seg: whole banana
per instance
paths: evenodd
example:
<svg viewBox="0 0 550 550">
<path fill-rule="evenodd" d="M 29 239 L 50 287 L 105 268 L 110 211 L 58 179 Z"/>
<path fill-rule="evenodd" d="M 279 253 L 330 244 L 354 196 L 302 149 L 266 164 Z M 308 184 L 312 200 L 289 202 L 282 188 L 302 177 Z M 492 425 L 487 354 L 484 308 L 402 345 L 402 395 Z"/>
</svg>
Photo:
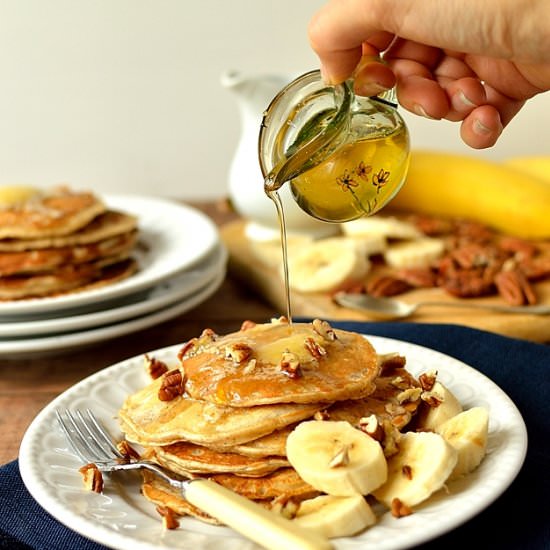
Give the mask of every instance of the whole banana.
<svg viewBox="0 0 550 550">
<path fill-rule="evenodd" d="M 389 205 L 390 209 L 439 216 L 469 218 L 486 224 L 504 233 L 530 239 L 550 239 L 550 186 L 546 181 L 527 172 L 518 170 L 506 165 L 472 156 L 424 150 L 412 150 L 408 177 L 402 188 Z"/>
</svg>

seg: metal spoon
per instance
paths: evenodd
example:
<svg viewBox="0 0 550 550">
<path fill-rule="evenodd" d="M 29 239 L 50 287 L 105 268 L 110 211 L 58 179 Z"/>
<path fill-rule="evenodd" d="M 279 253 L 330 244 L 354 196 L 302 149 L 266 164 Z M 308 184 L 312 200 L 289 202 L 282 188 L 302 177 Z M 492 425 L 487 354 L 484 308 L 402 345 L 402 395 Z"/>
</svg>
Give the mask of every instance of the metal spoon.
<svg viewBox="0 0 550 550">
<path fill-rule="evenodd" d="M 544 315 L 550 314 L 550 306 L 546 305 L 516 306 L 512 306 L 485 304 L 465 301 L 463 302 L 449 302 L 425 301 L 412 304 L 391 298 L 381 298 L 359 293 L 350 293 L 340 292 L 334 295 L 335 302 L 342 306 L 353 309 L 362 311 L 369 314 L 373 318 L 384 320 L 399 319 L 411 316 L 418 308 L 426 306 L 443 307 L 453 307 L 489 310 L 502 313 L 514 313 Z"/>
</svg>

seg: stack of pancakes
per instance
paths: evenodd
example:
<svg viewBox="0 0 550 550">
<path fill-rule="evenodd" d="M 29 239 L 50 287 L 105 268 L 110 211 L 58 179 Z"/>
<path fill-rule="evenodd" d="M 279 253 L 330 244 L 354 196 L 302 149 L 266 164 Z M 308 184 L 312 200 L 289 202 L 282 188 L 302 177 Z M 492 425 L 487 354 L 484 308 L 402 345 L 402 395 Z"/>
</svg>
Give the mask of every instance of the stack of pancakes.
<svg viewBox="0 0 550 550">
<path fill-rule="evenodd" d="M 359 428 L 373 414 L 382 428 L 379 440 L 387 457 L 396 452 L 395 442 L 399 432 L 408 424 L 419 403 L 405 403 L 397 398 L 407 389 L 420 387 L 417 380 L 405 370 L 405 359 L 399 355 L 379 356 L 369 341 L 359 334 L 332 328 L 327 322 L 316 319 L 311 323 L 290 323 L 284 317 L 264 324 L 245 322 L 239 331 L 221 337 L 208 329 L 182 346 L 176 365 L 169 365 L 146 355 L 146 363 L 152 382 L 126 399 L 117 415 L 126 440 L 144 447 L 142 455 L 166 468 L 181 478 L 205 476 L 271 509 L 280 509 L 290 501 L 296 503 L 321 494 L 300 478 L 287 459 L 285 449 L 287 436 L 299 422 L 307 420 L 344 420 Z M 150 474 L 145 474 L 141 492 L 148 500 L 179 515 L 189 514 L 211 523 L 218 521 L 189 504 L 178 492 Z"/>
<path fill-rule="evenodd" d="M 137 270 L 137 264 L 131 255 L 136 245 L 138 229 L 136 217 L 126 213 L 110 210 L 101 199 L 90 192 L 73 191 L 66 187 L 58 187 L 47 191 L 37 191 L 21 201 L 0 205 L 0 300 L 13 300 L 54 295 L 111 283 L 129 276 Z"/>
</svg>

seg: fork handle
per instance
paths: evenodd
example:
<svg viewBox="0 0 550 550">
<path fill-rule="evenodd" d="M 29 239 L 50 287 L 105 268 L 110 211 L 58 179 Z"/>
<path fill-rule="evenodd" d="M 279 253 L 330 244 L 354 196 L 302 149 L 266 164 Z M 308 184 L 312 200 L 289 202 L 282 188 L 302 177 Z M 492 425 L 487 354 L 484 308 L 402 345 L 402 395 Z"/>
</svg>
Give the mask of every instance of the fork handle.
<svg viewBox="0 0 550 550">
<path fill-rule="evenodd" d="M 276 550 L 283 548 L 287 550 L 329 550 L 334 547 L 328 540 L 312 530 L 307 529 L 297 524 L 210 480 L 204 479 L 194 479 L 185 483 L 184 496 L 189 502 L 235 530 L 266 548 Z"/>
</svg>

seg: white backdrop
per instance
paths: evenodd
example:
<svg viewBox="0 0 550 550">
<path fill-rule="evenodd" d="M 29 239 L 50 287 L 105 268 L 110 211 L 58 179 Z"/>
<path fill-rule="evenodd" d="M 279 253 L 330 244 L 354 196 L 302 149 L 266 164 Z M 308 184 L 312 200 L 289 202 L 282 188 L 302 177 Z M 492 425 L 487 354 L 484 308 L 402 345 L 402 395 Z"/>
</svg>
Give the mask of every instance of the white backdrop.
<svg viewBox="0 0 550 550">
<path fill-rule="evenodd" d="M 137 192 L 189 198 L 212 198 L 226 193 L 229 167 L 240 133 L 240 120 L 234 96 L 220 85 L 221 74 L 230 68 L 248 74 L 293 74 L 317 67 L 317 61 L 307 42 L 306 27 L 311 14 L 324 2 L 320 0 L 47 0 L 0 0 L 0 185 L 14 182 L 47 185 L 63 182 L 103 192 Z M 533 100 L 507 130 L 499 144 L 493 149 L 475 153 L 461 144 L 456 125 L 430 121 L 407 115 L 414 146 L 466 152 L 498 159 L 511 155 L 550 152 L 550 94 Z"/>
</svg>

